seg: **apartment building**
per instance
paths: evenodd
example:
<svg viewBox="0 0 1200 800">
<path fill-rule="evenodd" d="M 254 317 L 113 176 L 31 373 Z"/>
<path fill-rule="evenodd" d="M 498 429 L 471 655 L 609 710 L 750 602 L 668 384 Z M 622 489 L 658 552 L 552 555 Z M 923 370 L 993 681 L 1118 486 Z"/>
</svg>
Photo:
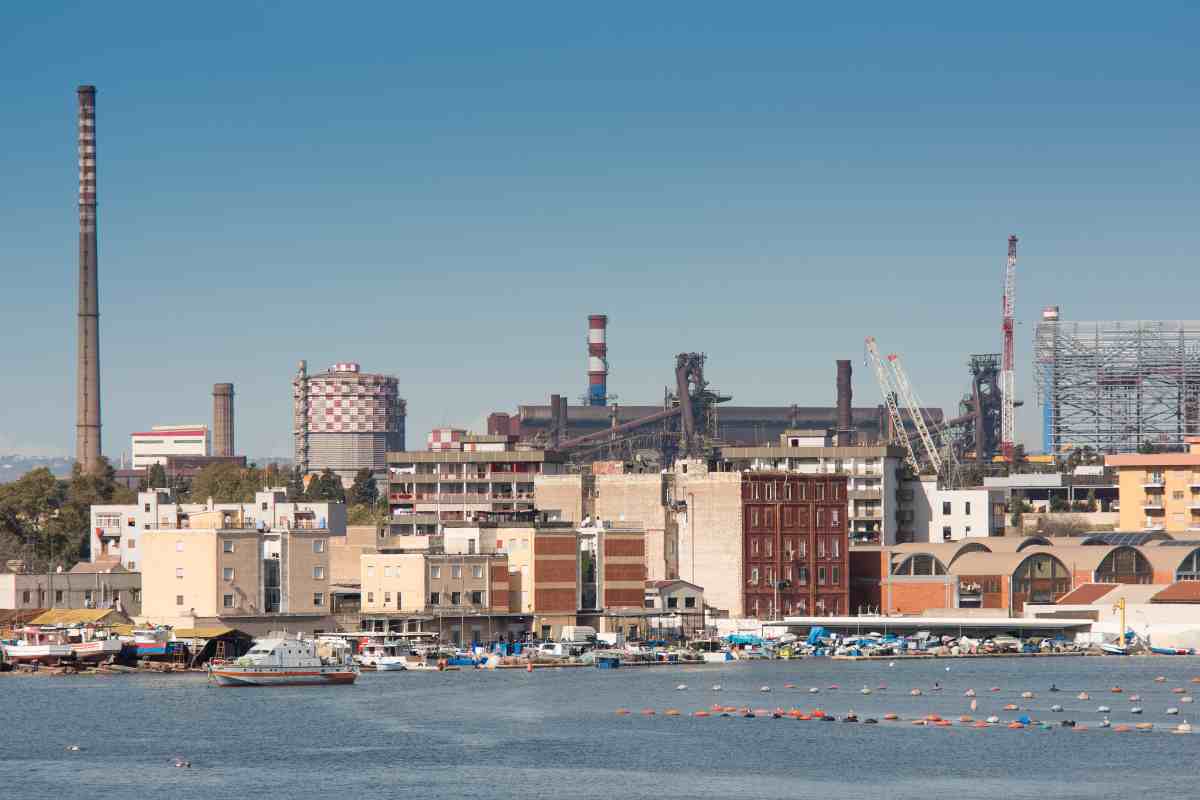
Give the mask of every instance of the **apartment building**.
<svg viewBox="0 0 1200 800">
<path fill-rule="evenodd" d="M 941 542 L 992 536 L 1003 536 L 1005 531 L 1005 518 L 1009 492 L 1005 487 L 981 487 L 958 489 L 939 489 L 935 479 L 904 481 L 901 491 L 913 497 L 913 528 L 916 542 Z"/>
<path fill-rule="evenodd" d="M 426 535 L 439 533 L 441 523 L 451 521 L 495 521 L 532 519 L 534 514 L 534 484 L 538 475 L 562 473 L 563 456 L 552 452 L 518 447 L 515 437 L 470 434 L 451 430 L 431 433 L 430 450 L 388 453 L 388 501 L 391 514 L 388 527 L 390 535 Z"/>
<path fill-rule="evenodd" d="M 135 432 L 131 436 L 131 447 L 132 465 L 134 469 L 143 469 L 156 464 L 165 464 L 168 458 L 175 456 L 195 456 L 206 457 L 210 455 L 210 432 L 207 425 L 176 425 L 154 426 L 148 431 Z"/>
<path fill-rule="evenodd" d="M 915 496 L 912 490 L 901 485 L 905 473 L 903 448 L 893 446 L 860 445 L 834 446 L 831 431 L 790 430 L 784 432 L 776 446 L 720 448 L 719 467 L 722 471 L 767 471 L 822 475 L 841 475 L 846 477 L 850 537 L 853 543 L 890 545 L 899 542 L 919 541 L 924 531 L 917 526 L 913 503 Z"/>
<path fill-rule="evenodd" d="M 1200 437 L 1187 437 L 1188 452 L 1110 455 L 1105 458 L 1106 466 L 1117 470 L 1119 499 L 1119 529 L 1126 531 L 1138 530 L 1200 533 Z"/>
<path fill-rule="evenodd" d="M 117 561 L 130 571 L 139 571 L 142 559 L 139 540 L 144 532 L 153 529 L 187 529 L 193 516 L 210 511 L 233 512 L 244 526 L 251 529 L 318 530 L 332 536 L 344 536 L 346 528 L 346 508 L 344 504 L 323 502 L 289 502 L 285 487 L 271 487 L 255 493 L 255 501 L 246 503 L 178 503 L 169 489 L 152 489 L 139 493 L 137 504 L 109 504 L 93 505 L 90 510 L 92 539 L 91 558 L 92 562 Z"/>
<path fill-rule="evenodd" d="M 65 573 L 30 573 L 21 561 L 11 561 L 0 565 L 0 610 L 35 609 L 112 609 L 132 617 L 141 613 L 141 575 L 124 569 L 120 564 L 81 562 Z"/>
<path fill-rule="evenodd" d="M 189 627 L 214 619 L 248 631 L 255 620 L 263 627 L 285 625 L 291 629 L 329 630 L 330 580 L 329 545 L 330 531 L 319 529 L 262 530 L 252 527 L 239 511 L 214 510 L 190 514 L 189 527 L 155 529 L 139 532 L 139 550 L 142 561 L 142 617 L 150 623 Z"/>
</svg>

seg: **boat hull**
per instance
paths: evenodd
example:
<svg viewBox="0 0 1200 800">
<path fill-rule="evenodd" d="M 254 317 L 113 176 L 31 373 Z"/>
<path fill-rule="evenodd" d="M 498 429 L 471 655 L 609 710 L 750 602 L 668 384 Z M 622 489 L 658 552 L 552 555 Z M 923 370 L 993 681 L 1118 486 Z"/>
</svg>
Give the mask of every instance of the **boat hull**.
<svg viewBox="0 0 1200 800">
<path fill-rule="evenodd" d="M 70 646 L 76 658 L 81 661 L 99 661 L 119 655 L 122 649 L 122 643 L 116 639 L 77 643 Z"/>
<path fill-rule="evenodd" d="M 30 663 L 36 661 L 43 664 L 53 664 L 64 659 L 71 659 L 74 654 L 71 645 L 3 645 L 3 651 L 7 660 L 16 663 Z"/>
<path fill-rule="evenodd" d="M 357 670 L 328 667 L 281 669 L 224 667 L 210 669 L 210 675 L 220 687 L 265 686 L 353 685 L 358 676 Z"/>
</svg>

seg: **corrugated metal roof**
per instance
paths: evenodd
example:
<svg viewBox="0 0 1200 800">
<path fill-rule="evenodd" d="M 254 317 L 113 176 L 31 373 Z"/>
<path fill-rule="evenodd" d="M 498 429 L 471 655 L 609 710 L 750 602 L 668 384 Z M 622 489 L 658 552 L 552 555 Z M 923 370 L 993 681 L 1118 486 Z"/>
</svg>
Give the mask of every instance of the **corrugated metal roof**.
<svg viewBox="0 0 1200 800">
<path fill-rule="evenodd" d="M 1171 536 L 1164 532 L 1123 532 L 1114 531 L 1093 533 L 1083 538 L 1079 543 L 1084 546 L 1107 545 L 1121 545 L 1140 546 L 1156 540 L 1171 540 Z"/>
<path fill-rule="evenodd" d="M 51 609 L 32 620 L 30 624 L 41 625 L 68 625 L 98 623 L 102 621 L 119 622 L 125 622 L 129 620 L 114 609 Z"/>
<path fill-rule="evenodd" d="M 199 627 L 197 628 L 178 628 L 173 631 L 175 639 L 209 639 L 222 637 L 236 632 L 236 629 L 225 627 Z"/>
</svg>

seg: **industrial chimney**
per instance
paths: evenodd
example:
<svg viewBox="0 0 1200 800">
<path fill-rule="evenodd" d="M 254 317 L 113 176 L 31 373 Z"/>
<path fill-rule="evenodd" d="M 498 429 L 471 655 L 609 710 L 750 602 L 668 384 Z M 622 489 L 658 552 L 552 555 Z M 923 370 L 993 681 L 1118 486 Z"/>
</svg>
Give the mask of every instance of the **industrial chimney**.
<svg viewBox="0 0 1200 800">
<path fill-rule="evenodd" d="M 589 382 L 587 396 L 589 406 L 605 406 L 607 402 L 607 351 L 606 338 L 607 316 L 602 314 L 588 316 L 588 376 Z"/>
<path fill-rule="evenodd" d="M 76 461 L 85 473 L 98 472 L 101 462 L 101 431 L 98 308 L 97 225 L 95 113 L 95 86 L 83 85 L 77 88 L 78 110 L 79 218 L 79 301 L 77 321 L 77 424 Z"/>
<path fill-rule="evenodd" d="M 837 398 L 836 402 L 837 416 L 836 422 L 837 430 L 836 446 L 843 447 L 852 446 L 854 442 L 854 431 L 852 417 L 852 366 L 850 360 L 837 360 L 837 377 L 836 382 Z"/>
<path fill-rule="evenodd" d="M 234 385 L 230 383 L 218 383 L 213 385 L 213 455 L 220 457 L 231 457 L 235 455 L 234 446 Z"/>
</svg>

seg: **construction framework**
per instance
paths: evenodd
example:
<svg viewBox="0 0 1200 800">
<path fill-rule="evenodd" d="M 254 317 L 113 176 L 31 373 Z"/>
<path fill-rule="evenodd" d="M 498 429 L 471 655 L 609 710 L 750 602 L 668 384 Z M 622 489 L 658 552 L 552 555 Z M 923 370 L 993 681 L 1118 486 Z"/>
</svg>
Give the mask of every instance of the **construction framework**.
<svg viewBox="0 0 1200 800">
<path fill-rule="evenodd" d="M 1102 453 L 1133 452 L 1146 442 L 1158 449 L 1182 449 L 1186 437 L 1200 434 L 1200 321 L 1115 321 L 1065 322 L 1060 320 L 1057 306 L 1045 308 L 1034 337 L 1038 399 L 1044 410 L 1044 446 L 1047 452 L 1062 453 L 1087 447 Z"/>
</svg>

